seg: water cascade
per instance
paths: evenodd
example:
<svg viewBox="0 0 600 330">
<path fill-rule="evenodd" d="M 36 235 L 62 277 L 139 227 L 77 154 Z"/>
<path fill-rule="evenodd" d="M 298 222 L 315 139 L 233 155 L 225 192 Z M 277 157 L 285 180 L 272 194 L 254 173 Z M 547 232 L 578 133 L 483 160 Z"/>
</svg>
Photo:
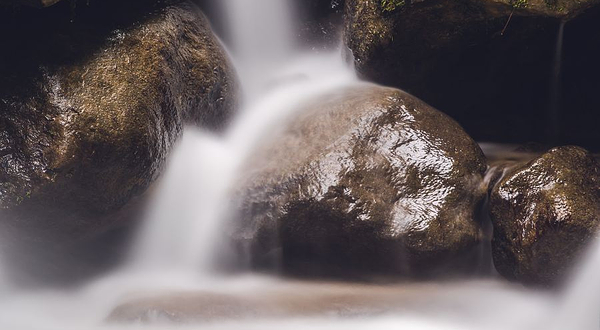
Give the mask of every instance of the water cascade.
<svg viewBox="0 0 600 330">
<path fill-rule="evenodd" d="M 187 130 L 182 142 L 172 158 L 161 189 L 148 214 L 148 219 L 131 256 L 131 263 L 151 265 L 157 269 L 177 269 L 195 272 L 208 270 L 214 253 L 215 240 L 219 240 L 219 224 L 223 218 L 226 207 L 228 188 L 235 178 L 237 169 L 260 141 L 263 133 L 269 131 L 294 111 L 301 102 L 335 89 L 359 83 L 351 69 L 344 63 L 338 50 L 323 54 L 297 52 L 291 30 L 291 7 L 285 1 L 275 0 L 248 1 L 244 0 L 232 0 L 223 2 L 233 24 L 228 32 L 233 35 L 232 55 L 237 65 L 245 91 L 245 105 L 236 119 L 224 136 L 216 136 L 210 133 Z"/>
<path fill-rule="evenodd" d="M 552 142 L 557 141 L 560 137 L 560 118 L 561 98 L 560 94 L 561 88 L 561 76 L 563 56 L 564 32 L 566 22 L 564 20 L 560 22 L 557 34 L 556 46 L 553 64 L 551 81 L 549 113 L 550 119 L 549 127 L 550 133 L 550 141 Z"/>
<path fill-rule="evenodd" d="M 598 328 L 599 321 L 600 299 L 600 288 L 598 285 L 598 276 L 600 276 L 600 242 L 596 242 L 587 253 L 586 262 L 572 274 L 571 285 L 568 286 L 564 292 L 564 300 L 558 304 L 559 312 L 553 320 L 549 323 L 547 328 L 552 330 L 569 329 L 593 330 Z"/>
<path fill-rule="evenodd" d="M 146 220 L 138 234 L 126 263 L 121 268 L 78 289 L 16 292 L 0 297 L 0 329 L 59 329 L 63 330 L 102 329 L 130 329 L 132 325 L 106 323 L 107 318 L 118 304 L 142 297 L 211 291 L 249 301 L 268 315 L 270 293 L 279 292 L 286 298 L 278 304 L 304 306 L 288 318 L 257 318 L 250 320 L 229 320 L 198 325 L 181 323 L 181 329 L 362 329 L 373 327 L 384 330 L 402 328 L 420 330 L 515 329 L 528 330 L 568 321 L 571 311 L 589 303 L 585 313 L 596 313 L 600 304 L 594 291 L 587 302 L 578 302 L 581 296 L 591 292 L 577 287 L 567 294 L 567 314 L 556 313 L 554 303 L 563 301 L 552 294 L 534 292 L 488 280 L 459 283 L 423 284 L 401 284 L 388 287 L 339 283 L 299 283 L 295 281 L 251 275 L 238 278 L 225 278 L 218 273 L 219 243 L 222 239 L 220 224 L 226 215 L 229 190 L 235 181 L 238 169 L 264 138 L 264 133 L 273 129 L 299 108 L 298 104 L 339 88 L 362 84 L 343 60 L 339 50 L 317 53 L 303 53 L 294 39 L 294 15 L 290 0 L 214 0 L 214 5 L 222 5 L 227 13 L 232 44 L 228 45 L 240 76 L 245 95 L 243 108 L 224 134 L 216 134 L 188 128 L 171 158 L 147 212 Z M 143 317 L 135 319 L 147 329 L 174 329 L 170 322 L 179 315 L 148 307 Z M 307 306 L 319 305 L 316 296 L 336 303 L 319 307 L 324 311 L 337 308 L 336 313 L 350 317 L 338 319 L 327 313 L 305 316 Z M 358 297 L 380 307 L 335 307 L 340 297 Z M 596 277 L 599 261 L 596 255 L 591 262 L 594 267 L 583 282 L 595 287 L 590 281 Z M 583 327 L 574 328 L 567 322 L 561 329 L 588 330 Z M 551 315 L 557 315 L 561 318 L 558 323 Z"/>
<path fill-rule="evenodd" d="M 253 1 L 241 0 L 223 1 L 217 5 L 223 6 L 222 10 L 227 16 L 222 18 L 230 23 L 226 32 L 232 40 L 230 47 L 232 51 L 241 82 L 244 87 L 244 97 L 250 102 L 254 101 L 256 97 L 264 93 L 264 88 L 270 83 L 275 83 L 276 74 L 280 74 L 281 67 L 289 62 L 291 58 L 297 56 L 294 35 L 292 28 L 294 23 L 291 4 L 287 1 L 265 0 Z"/>
</svg>

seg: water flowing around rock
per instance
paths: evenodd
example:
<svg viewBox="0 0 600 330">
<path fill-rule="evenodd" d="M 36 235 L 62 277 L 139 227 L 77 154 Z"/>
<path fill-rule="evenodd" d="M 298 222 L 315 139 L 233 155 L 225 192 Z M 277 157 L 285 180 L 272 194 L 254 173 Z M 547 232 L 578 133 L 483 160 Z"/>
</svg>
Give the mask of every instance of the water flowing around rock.
<svg viewBox="0 0 600 330">
<path fill-rule="evenodd" d="M 501 247 L 496 247 L 501 273 L 509 278 L 517 268 L 501 254 L 521 252 L 520 225 L 539 222 L 526 212 L 555 215 L 571 205 L 581 210 L 587 228 L 575 239 L 590 240 L 597 210 L 597 168 L 590 154 L 577 147 L 557 148 L 525 166 L 514 154 L 497 163 L 488 163 L 480 147 L 454 120 L 407 92 L 359 81 L 346 50 L 301 44 L 307 34 L 295 30 L 303 0 L 203 0 L 201 4 L 220 7 L 222 15 L 211 19 L 226 22 L 223 36 L 240 78 L 244 96 L 234 118 L 226 122 L 184 112 L 177 115 L 208 127 L 187 127 L 165 166 L 165 173 L 148 191 L 149 202 L 123 265 L 79 286 L 22 288 L 1 283 L 5 269 L 0 265 L 0 328 L 45 330 L 160 329 L 322 329 L 507 330 L 558 329 L 593 330 L 599 303 L 596 292 L 599 260 L 593 256 L 587 271 L 578 272 L 580 283 L 561 294 L 524 287 L 495 276 L 479 276 L 477 262 L 491 263 L 482 257 L 481 246 L 491 247 L 486 226 L 485 196 L 491 192 L 492 218 Z M 220 93 L 236 86 L 232 80 L 222 81 L 224 69 L 217 65 L 183 67 L 179 75 L 155 63 L 136 65 L 132 81 L 174 78 L 161 89 L 171 102 L 197 114 L 236 102 Z M 153 30 L 142 24 L 115 32 L 108 45 L 142 47 L 162 38 L 165 29 Z M 532 166 L 549 183 L 534 176 L 527 189 L 550 191 L 554 201 L 536 194 L 530 202 L 515 199 L 509 187 L 520 170 L 531 172 Z M 457 11 L 448 17 L 470 34 L 466 18 L 474 15 L 478 26 L 488 26 L 480 12 L 463 1 L 446 2 Z M 387 24 L 409 4 L 435 14 L 441 1 L 395 1 L 397 8 L 380 13 L 384 29 L 404 29 Z M 168 67 L 199 48 L 172 47 L 151 54 Z M 188 28 L 205 21 L 198 15 L 198 21 L 169 25 L 170 36 L 189 42 Z M 345 8 L 378 9 L 387 1 L 347 0 Z M 505 24 L 504 18 L 511 13 L 510 0 L 494 0 L 501 10 L 492 27 Z M 99 85 L 86 91 L 90 100 L 112 100 L 113 95 Z M 212 103 L 199 105 L 177 92 L 190 89 L 207 96 Z M 100 183 L 129 188 L 121 176 L 96 176 L 86 173 Z M 394 42 L 366 23 L 367 41 Z M 436 29 L 434 34 L 460 48 L 466 40 Z M 141 93 L 136 100 L 144 104 L 155 99 L 127 83 L 123 93 Z M 171 146 L 184 121 L 162 120 L 176 128 L 161 147 Z M 189 79 L 200 74 L 215 80 L 212 90 Z M 109 75 L 129 67 L 108 62 L 99 67 Z M 535 262 L 554 267 L 551 251 Z M 120 160 L 138 157 L 133 153 L 107 153 Z M 419 38 L 432 34 L 402 35 L 425 48 Z M 565 191 L 581 203 L 563 205 Z M 558 240 L 556 249 L 583 245 Z M 10 160 L 11 153 L 0 147 L 0 162 Z M 346 23 L 365 23 L 365 17 L 354 15 Z M 324 1 L 339 13 L 342 1 Z M 113 61 L 133 61 L 125 51 Z M 424 15 L 429 23 L 445 32 L 444 26 Z M 139 40 L 126 38 L 133 31 L 142 31 Z M 312 275 L 311 281 L 283 276 Z M 147 125 L 149 132 L 164 129 L 161 125 Z M 363 54 L 357 53 L 357 64 L 364 69 Z M 125 108 L 113 107 L 115 115 L 126 113 Z M 176 9 L 165 16 L 171 19 L 182 12 Z M 79 253 L 69 244 L 64 254 Z M 0 109 L 11 104 L 0 96 Z M 160 1 L 156 5 L 169 5 L 180 0 Z M 106 121 L 118 126 L 119 115 Z M 533 9 L 541 10 L 542 0 L 536 0 Z M 133 162 L 136 168 L 149 169 L 142 163 Z M 256 273 L 276 268 L 272 275 Z M 219 43 L 208 34 L 203 40 Z M 512 276 L 521 281 L 525 271 Z M 132 119 L 135 128 L 145 122 Z M 212 52 L 199 52 L 209 60 Z M 100 188 L 98 196 L 111 195 Z M 468 80 L 473 87 L 482 81 Z M 524 217 L 506 217 L 517 212 Z M 105 242 L 99 249 L 113 247 Z M 51 10 L 68 2 L 60 1 Z"/>
<path fill-rule="evenodd" d="M 355 85 L 359 83 L 350 67 L 344 63 L 341 52 L 336 49 L 319 54 L 297 52 L 290 27 L 295 24 L 289 20 L 293 17 L 291 4 L 278 0 L 262 0 L 258 1 L 238 0 L 219 4 L 225 6 L 231 24 L 229 30 L 234 35 L 231 49 L 243 82 L 246 98 L 240 114 L 222 136 L 207 133 L 188 131 L 171 161 L 170 169 L 148 214 L 148 218 L 130 260 L 131 264 L 152 264 L 153 270 L 168 269 L 180 269 L 194 273 L 203 273 L 219 266 L 217 260 L 224 256 L 215 249 L 227 247 L 221 223 L 227 214 L 229 191 L 237 178 L 237 171 L 243 163 L 265 139 L 269 132 L 278 129 L 293 113 L 302 110 L 298 105 L 311 100 L 324 93 Z"/>
</svg>

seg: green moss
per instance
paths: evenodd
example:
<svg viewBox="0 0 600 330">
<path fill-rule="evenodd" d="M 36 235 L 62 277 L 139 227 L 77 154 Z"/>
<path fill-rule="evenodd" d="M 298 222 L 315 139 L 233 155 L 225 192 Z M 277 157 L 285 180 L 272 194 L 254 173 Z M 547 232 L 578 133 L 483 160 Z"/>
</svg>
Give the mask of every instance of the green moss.
<svg viewBox="0 0 600 330">
<path fill-rule="evenodd" d="M 511 4 L 513 8 L 518 9 L 527 8 L 528 6 L 528 0 L 511 0 Z"/>
<path fill-rule="evenodd" d="M 552 10 L 560 12 L 564 12 L 565 10 L 565 8 L 564 7 L 559 5 L 558 0 L 544 0 L 546 7 Z"/>
<path fill-rule="evenodd" d="M 390 12 L 402 7 L 406 5 L 406 1 L 404 0 L 381 0 L 381 6 L 384 12 Z"/>
</svg>

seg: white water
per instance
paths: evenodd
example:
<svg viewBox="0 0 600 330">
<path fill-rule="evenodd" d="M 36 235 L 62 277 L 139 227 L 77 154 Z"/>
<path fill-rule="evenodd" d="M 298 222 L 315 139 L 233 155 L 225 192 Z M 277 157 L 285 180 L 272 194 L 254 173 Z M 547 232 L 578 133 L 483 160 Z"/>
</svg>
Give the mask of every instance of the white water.
<svg viewBox="0 0 600 330">
<path fill-rule="evenodd" d="M 245 105 L 224 136 L 198 131 L 192 128 L 187 129 L 182 141 L 174 154 L 159 193 L 149 213 L 146 227 L 142 231 L 139 244 L 134 249 L 131 262 L 136 266 L 151 267 L 153 272 L 164 269 L 206 274 L 214 268 L 215 246 L 221 238 L 218 225 L 225 214 L 229 189 L 234 182 L 238 168 L 261 141 L 264 134 L 274 129 L 297 109 L 298 105 L 323 93 L 359 83 L 352 69 L 344 63 L 339 50 L 320 54 L 300 52 L 294 40 L 291 6 L 285 0 L 229 0 L 220 2 L 228 14 L 228 21 L 235 22 L 227 32 L 233 36 L 232 54 L 244 91 Z"/>
<path fill-rule="evenodd" d="M 359 288 L 352 284 L 299 283 L 288 280 L 256 276 L 224 277 L 215 272 L 217 245 L 221 239 L 219 224 L 226 211 L 228 191 L 235 182 L 237 169 L 262 141 L 266 132 L 274 129 L 302 103 L 328 91 L 360 83 L 351 69 L 344 64 L 338 50 L 323 54 L 299 54 L 291 29 L 293 15 L 286 0 L 214 0 L 225 6 L 230 17 L 233 55 L 245 90 L 246 102 L 241 112 L 223 136 L 189 128 L 171 158 L 166 172 L 152 201 L 145 224 L 136 240 L 127 264 L 117 271 L 76 290 L 37 290 L 6 293 L 0 297 L 0 329 L 130 329 L 137 325 L 107 324 L 106 318 L 116 306 L 133 298 L 158 296 L 184 292 L 214 292 L 241 298 L 267 296 L 267 292 L 275 292 L 290 300 L 324 305 L 317 297 L 332 286 L 345 293 L 357 292 L 362 296 L 374 291 L 373 304 L 399 305 L 392 311 L 384 312 L 359 309 L 359 316 L 341 317 L 325 313 L 321 315 L 306 315 L 302 308 L 285 319 L 258 316 L 251 319 L 223 321 L 200 325 L 180 324 L 181 329 L 364 329 L 465 330 L 472 329 L 525 330 L 555 326 L 556 330 L 593 330 L 598 306 L 598 285 L 595 280 L 600 273 L 600 247 L 574 288 L 569 290 L 564 301 L 551 294 L 530 291 L 493 281 L 485 282 L 450 283 L 428 286 L 408 284 L 388 288 L 390 292 L 398 292 L 398 298 L 391 300 L 377 287 Z M 156 324 L 142 325 L 142 329 L 173 329 L 173 325 L 163 325 L 160 311 L 150 310 Z M 579 323 L 574 323 L 571 317 L 579 315 Z M 583 299 L 588 308 L 580 309 Z M 559 310 L 554 309 L 559 302 Z"/>
<path fill-rule="evenodd" d="M 244 97 L 251 102 L 264 95 L 264 91 L 267 85 L 278 83 L 272 79 L 276 78 L 283 66 L 287 65 L 293 57 L 297 55 L 295 51 L 296 45 L 293 28 L 293 18 L 290 1 L 284 0 L 227 0 L 220 3 L 227 15 L 224 19 L 230 23 L 227 33 L 231 36 L 232 42 L 230 48 L 233 52 L 236 65 L 244 90 Z"/>
<path fill-rule="evenodd" d="M 558 313 L 551 324 L 550 330 L 574 329 L 591 330 L 595 330 L 600 328 L 600 241 L 597 241 L 591 248 L 584 264 L 574 272 L 573 278 L 571 280 L 571 285 L 566 288 L 563 299 L 560 303 Z"/>
</svg>

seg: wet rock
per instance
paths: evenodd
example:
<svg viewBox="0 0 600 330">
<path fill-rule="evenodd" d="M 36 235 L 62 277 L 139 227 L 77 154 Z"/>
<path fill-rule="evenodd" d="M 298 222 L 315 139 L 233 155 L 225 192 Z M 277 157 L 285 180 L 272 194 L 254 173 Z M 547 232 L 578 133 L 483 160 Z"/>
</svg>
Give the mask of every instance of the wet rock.
<svg viewBox="0 0 600 330">
<path fill-rule="evenodd" d="M 404 1 L 393 10 L 385 10 L 380 1 L 348 0 L 345 9 L 345 43 L 353 55 L 358 72 L 365 79 L 406 90 L 456 119 L 475 140 L 520 143 L 528 141 L 549 142 L 555 145 L 558 140 L 599 149 L 600 134 L 589 123 L 598 121 L 597 109 L 600 105 L 592 96 L 599 85 L 594 82 L 600 70 L 600 65 L 590 59 L 600 56 L 600 45 L 585 36 L 591 31 L 600 30 L 600 8 L 588 9 L 599 1 L 477 0 L 444 1 L 440 0 Z M 572 19 L 565 24 L 563 43 L 558 41 L 561 19 Z M 582 130 L 575 122 L 587 128 Z"/>
<path fill-rule="evenodd" d="M 88 239 L 105 231 L 118 222 L 129 220 L 115 213 L 133 197 L 144 192 L 160 173 L 165 159 L 185 123 L 217 130 L 225 125 L 235 106 L 235 75 L 224 50 L 213 35 L 206 19 L 191 3 L 170 4 L 153 2 L 120 4 L 122 11 L 114 11 L 114 1 L 92 3 L 78 12 L 74 19 L 68 5 L 61 3 L 41 11 L 34 10 L 8 14 L 2 22 L 2 38 L 6 51 L 0 51 L 0 212 L 5 233 L 19 232 L 11 240 L 67 244 Z"/>
<path fill-rule="evenodd" d="M 520 15 L 539 16 L 562 18 L 571 18 L 576 16 L 586 10 L 600 3 L 600 1 L 596 0 L 570 1 L 572 0 L 484 0 L 486 1 L 476 0 L 476 2 L 482 2 L 493 13 L 499 14 L 503 11 L 505 12 L 509 9 L 515 9 L 515 12 Z"/>
<path fill-rule="evenodd" d="M 491 216 L 494 228 L 493 249 L 493 256 L 496 269 L 506 278 L 532 284 L 550 285 L 562 280 L 569 268 L 577 260 L 586 244 L 596 236 L 600 220 L 600 168 L 594 158 L 582 148 L 569 146 L 553 149 L 528 163 L 511 168 L 493 188 L 490 199 Z"/>
<path fill-rule="evenodd" d="M 313 47 L 316 45 L 329 46 L 338 46 L 341 39 L 341 26 L 343 26 L 343 10 L 345 0 L 293 0 L 295 9 L 299 17 L 300 27 L 299 26 L 300 38 Z"/>
<path fill-rule="evenodd" d="M 269 138 L 274 143 L 258 153 L 248 167 L 252 169 L 239 192 L 239 215 L 232 235 L 238 246 L 247 250 L 255 267 L 282 267 L 285 272 L 304 275 L 359 276 L 365 274 L 420 275 L 448 274 L 472 269 L 474 253 L 480 238 L 480 225 L 475 218 L 477 205 L 486 193 L 481 180 L 486 168 L 483 152 L 456 122 L 416 98 L 399 90 L 366 85 L 323 96 L 295 117 L 283 130 Z"/>
</svg>

